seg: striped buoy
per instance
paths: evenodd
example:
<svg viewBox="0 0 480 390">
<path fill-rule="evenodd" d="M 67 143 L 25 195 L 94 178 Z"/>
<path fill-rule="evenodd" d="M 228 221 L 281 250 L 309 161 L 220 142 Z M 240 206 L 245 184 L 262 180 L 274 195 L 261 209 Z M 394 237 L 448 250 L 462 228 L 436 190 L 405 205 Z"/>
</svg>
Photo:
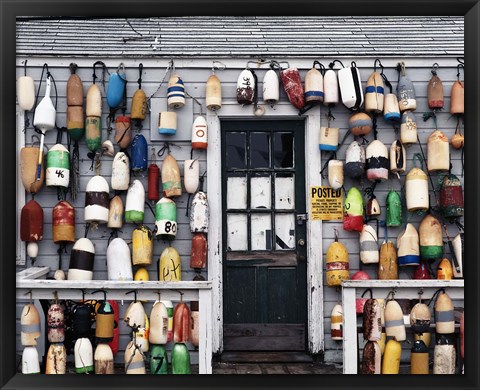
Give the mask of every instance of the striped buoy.
<svg viewBox="0 0 480 390">
<path fill-rule="evenodd" d="M 202 116 L 198 116 L 194 121 L 192 127 L 192 136 L 191 140 L 192 144 L 192 149 L 207 149 L 208 145 L 208 131 L 206 119 Z"/>
<path fill-rule="evenodd" d="M 451 334 L 455 332 L 455 328 L 454 307 L 451 299 L 448 294 L 443 292 L 444 293 L 439 294 L 436 300 L 435 305 L 435 319 L 436 333 L 441 334 Z"/>
<path fill-rule="evenodd" d="M 95 152 L 100 149 L 102 143 L 101 126 L 101 118 L 94 116 L 87 116 L 85 122 L 85 136 L 87 147 L 91 152 Z"/>
<path fill-rule="evenodd" d="M 221 83 L 218 77 L 213 73 L 208 79 L 206 85 L 206 105 L 208 110 L 216 111 L 220 109 L 222 105 L 222 98 Z"/>
<path fill-rule="evenodd" d="M 38 352 L 35 346 L 28 346 L 24 348 L 22 355 L 22 374 L 40 374 L 40 368 Z"/>
<path fill-rule="evenodd" d="M 83 106 L 67 106 L 67 120 L 66 118 L 67 129 L 69 134 L 73 140 L 80 140 L 84 136 L 85 128 L 84 111 Z"/>
<path fill-rule="evenodd" d="M 197 270 L 204 269 L 206 268 L 207 258 L 207 239 L 205 234 L 201 233 L 194 233 L 192 239 L 191 250 L 190 263 L 190 267 Z"/>
<path fill-rule="evenodd" d="M 398 279 L 398 273 L 397 256 L 395 248 L 392 242 L 389 240 L 383 242 L 380 248 L 379 262 L 378 275 L 378 279 L 385 280 Z"/>
<path fill-rule="evenodd" d="M 129 157 L 123 152 L 117 152 L 112 162 L 111 185 L 112 189 L 120 191 L 124 190 L 128 190 L 130 179 L 130 166 Z"/>
<path fill-rule="evenodd" d="M 165 158 L 162 164 L 161 174 L 163 191 L 163 196 L 168 198 L 181 196 L 182 192 L 181 182 L 180 177 L 180 171 L 176 159 L 169 153 Z"/>
<path fill-rule="evenodd" d="M 340 160 L 330 160 L 328 163 L 328 180 L 331 187 L 336 190 L 341 189 L 344 183 L 343 170 L 343 162 Z"/>
<path fill-rule="evenodd" d="M 67 357 L 66 350 L 64 345 L 60 343 L 52 343 L 49 347 L 47 354 L 46 363 L 46 369 L 45 374 L 66 374 L 66 363 Z"/>
<path fill-rule="evenodd" d="M 189 341 L 190 337 L 190 332 L 191 326 L 190 322 L 191 318 L 190 310 L 184 302 L 177 304 L 174 310 L 173 327 L 173 341 L 176 343 L 184 343 Z"/>
<path fill-rule="evenodd" d="M 85 204 L 84 219 L 86 223 L 108 223 L 109 193 L 109 186 L 106 180 L 101 176 L 98 175 L 91 178 L 87 184 L 86 189 Z"/>
<path fill-rule="evenodd" d="M 353 141 L 349 146 L 346 151 L 346 155 L 345 174 L 352 179 L 359 179 L 364 175 L 365 171 L 365 167 L 366 157 L 365 149 L 358 141 Z"/>
<path fill-rule="evenodd" d="M 70 67 L 71 73 L 67 82 L 66 94 L 67 96 L 67 129 L 73 140 L 78 140 L 82 138 L 84 133 L 84 114 L 83 105 L 84 99 L 83 84 L 80 78 L 76 73 L 77 65 L 71 62 Z"/>
<path fill-rule="evenodd" d="M 95 374 L 114 374 L 114 361 L 113 354 L 112 350 L 108 344 L 104 343 L 97 344 L 94 355 Z"/>
<path fill-rule="evenodd" d="M 184 107 L 185 103 L 185 87 L 182 79 L 177 74 L 173 74 L 170 78 L 168 83 L 167 90 L 167 103 L 169 109 L 176 109 Z"/>
<path fill-rule="evenodd" d="M 427 347 L 422 340 L 415 341 L 411 351 L 411 367 L 410 374 L 429 374 L 429 351 Z"/>
<path fill-rule="evenodd" d="M 22 311 L 20 320 L 21 326 L 21 343 L 23 347 L 37 346 L 38 340 L 41 336 L 41 331 L 40 316 L 38 311 L 34 304 L 29 303 L 25 305 Z"/>
<path fill-rule="evenodd" d="M 415 304 L 410 313 L 410 323 L 412 331 L 419 334 L 422 333 L 429 332 L 431 321 L 431 314 L 428 305 L 420 303 Z"/>
<path fill-rule="evenodd" d="M 420 253 L 421 259 L 428 259 L 432 260 L 440 258 L 443 254 L 443 237 L 442 228 L 440 222 L 436 218 L 429 214 L 427 214 L 420 223 L 419 230 Z"/>
<path fill-rule="evenodd" d="M 444 171 L 448 171 L 450 167 L 449 140 L 444 133 L 436 129 L 428 138 L 427 147 L 427 151 L 428 171 L 431 172 Z"/>
<path fill-rule="evenodd" d="M 117 229 L 122 228 L 123 224 L 123 220 L 124 208 L 122 198 L 118 195 L 116 195 L 110 200 L 109 207 L 108 221 L 107 226 L 110 228 Z"/>
<path fill-rule="evenodd" d="M 343 310 L 341 305 L 339 304 L 338 304 L 333 307 L 331 314 L 331 336 L 332 340 L 339 341 L 343 340 Z"/>
<path fill-rule="evenodd" d="M 365 92 L 365 109 L 367 112 L 371 112 L 375 114 L 379 114 L 383 111 L 384 103 L 384 85 L 382 77 L 380 73 L 375 71 L 368 78 L 366 87 Z"/>
<path fill-rule="evenodd" d="M 412 111 L 404 111 L 401 118 L 400 135 L 400 139 L 403 144 L 412 144 L 417 142 L 417 125 L 415 115 Z"/>
<path fill-rule="evenodd" d="M 79 238 L 75 243 L 73 247 L 71 252 L 69 269 L 68 274 L 68 280 L 93 280 L 93 273 L 95 253 L 95 249 L 93 243 L 87 238 Z"/>
<path fill-rule="evenodd" d="M 208 233 L 209 223 L 209 208 L 207 196 L 204 192 L 200 191 L 195 194 L 195 195 L 192 201 L 190 209 L 190 231 L 193 233 Z"/>
<path fill-rule="evenodd" d="M 383 116 L 385 121 L 391 123 L 395 123 L 399 121 L 401 116 L 400 114 L 400 110 L 397 96 L 393 93 L 389 93 L 385 95 L 384 102 Z"/>
<path fill-rule="evenodd" d="M 176 112 L 163 111 L 165 112 L 159 112 L 158 129 L 159 134 L 171 135 L 175 135 L 176 134 L 177 124 L 177 116 Z"/>
<path fill-rule="evenodd" d="M 166 344 L 168 341 L 168 324 L 169 318 L 166 306 L 163 302 L 156 301 L 153 306 L 151 310 L 150 317 L 150 329 L 148 337 L 151 344 Z"/>
<path fill-rule="evenodd" d="M 84 337 L 76 340 L 74 348 L 75 364 L 75 370 L 77 374 L 87 374 L 94 371 L 93 350 L 92 344 L 88 338 Z"/>
<path fill-rule="evenodd" d="M 358 113 L 353 113 L 350 117 L 348 121 L 348 125 L 351 133 L 355 136 L 361 136 L 368 135 L 372 131 L 373 127 L 373 123 L 372 118 L 369 114 L 362 112 L 356 112 Z"/>
<path fill-rule="evenodd" d="M 387 337 L 392 336 L 397 341 L 406 341 L 406 332 L 403 314 L 401 307 L 397 301 L 393 300 L 389 300 L 386 304 L 385 309 L 385 328 Z"/>
<path fill-rule="evenodd" d="M 136 178 L 131 185 L 128 190 L 126 198 L 125 211 L 125 222 L 143 223 L 144 218 L 145 196 L 145 190 L 141 181 Z"/>
<path fill-rule="evenodd" d="M 365 224 L 360 234 L 360 259 L 363 264 L 367 264 L 378 263 L 379 259 L 378 240 L 376 230 L 372 226 Z"/>
<path fill-rule="evenodd" d="M 376 181 L 378 180 L 383 181 L 388 180 L 389 163 L 388 158 L 388 152 L 386 146 L 382 142 L 378 140 L 374 140 L 367 146 L 366 151 L 366 171 L 367 179 L 371 181 Z"/>
<path fill-rule="evenodd" d="M 390 173 L 398 173 L 400 174 L 405 172 L 406 168 L 406 152 L 405 148 L 402 143 L 398 138 L 392 144 L 390 148 L 390 154 L 389 158 L 390 162 Z"/>
<path fill-rule="evenodd" d="M 372 341 L 379 341 L 381 336 L 382 331 L 381 318 L 381 312 L 379 302 L 375 299 L 367 299 L 364 306 L 363 311 L 363 336 L 365 340 Z"/>
<path fill-rule="evenodd" d="M 363 228 L 363 198 L 360 192 L 356 187 L 352 187 L 348 192 L 345 200 L 343 212 L 343 226 L 344 230 L 349 231 L 356 231 L 361 232 Z"/>
<path fill-rule="evenodd" d="M 350 278 L 349 271 L 349 260 L 348 251 L 342 243 L 338 242 L 337 237 L 335 241 L 329 247 L 326 254 L 326 261 L 327 283 L 328 286 L 341 286 L 342 280 L 347 280 Z"/>
<path fill-rule="evenodd" d="M 397 227 L 402 225 L 402 204 L 399 193 L 395 191 L 389 191 L 386 202 L 387 206 L 386 219 L 386 223 L 387 227 Z"/>
<path fill-rule="evenodd" d="M 338 149 L 339 133 L 339 128 L 321 127 L 320 132 L 319 149 L 327 151 L 335 151 Z"/>
<path fill-rule="evenodd" d="M 56 186 L 61 187 L 68 188 L 70 176 L 70 154 L 64 146 L 60 144 L 57 144 L 50 148 L 47 154 L 46 175 L 46 186 Z"/>
<path fill-rule="evenodd" d="M 152 232 L 145 224 L 134 229 L 132 233 L 132 261 L 133 265 L 148 265 L 152 264 L 153 248 L 153 236 Z"/>
<path fill-rule="evenodd" d="M 121 238 L 117 237 L 111 241 L 107 248 L 106 256 L 107 258 L 107 270 L 108 280 L 127 281 L 133 280 L 133 274 L 130 254 L 130 250 L 126 242 Z"/>
<path fill-rule="evenodd" d="M 196 193 L 198 189 L 199 185 L 199 163 L 198 158 L 194 160 L 185 160 L 184 165 L 184 186 L 187 193 L 192 194 Z"/>
<path fill-rule="evenodd" d="M 315 68 L 315 65 L 320 63 L 317 61 L 315 61 L 312 68 L 306 73 L 305 80 L 305 92 L 304 94 L 306 102 L 323 102 L 324 98 L 324 94 L 323 90 L 324 86 L 324 82 L 322 74 L 319 70 Z"/>
<path fill-rule="evenodd" d="M 428 178 L 424 171 L 419 168 L 413 167 L 409 172 L 406 177 L 405 185 L 406 189 L 406 203 L 408 211 L 411 212 L 419 210 L 425 211 L 428 210 L 429 206 Z"/>
<path fill-rule="evenodd" d="M 397 239 L 398 261 L 399 266 L 417 266 L 420 264 L 419 245 L 419 238 L 418 233 L 414 226 L 408 222 L 405 228 L 399 235 Z"/>
<path fill-rule="evenodd" d="M 156 203 L 155 212 L 156 238 L 159 238 L 171 240 L 175 239 L 177 231 L 177 214 L 176 205 L 174 201 L 168 198 L 163 197 Z"/>
<path fill-rule="evenodd" d="M 159 274 L 159 281 L 181 281 L 181 262 L 179 254 L 177 250 L 173 247 L 166 247 L 163 251 L 160 257 L 158 270 Z"/>
<path fill-rule="evenodd" d="M 367 341 L 363 349 L 362 359 L 361 374 L 381 374 L 381 349 L 379 345 L 376 341 Z"/>
</svg>

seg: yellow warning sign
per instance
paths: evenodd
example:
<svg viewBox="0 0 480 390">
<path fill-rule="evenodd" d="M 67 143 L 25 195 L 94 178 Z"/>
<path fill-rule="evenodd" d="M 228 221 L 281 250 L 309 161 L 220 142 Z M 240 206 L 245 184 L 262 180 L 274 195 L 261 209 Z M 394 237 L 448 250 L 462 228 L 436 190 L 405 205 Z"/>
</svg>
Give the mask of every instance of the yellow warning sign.
<svg viewBox="0 0 480 390">
<path fill-rule="evenodd" d="M 343 197 L 341 189 L 337 190 L 327 186 L 311 186 L 310 195 L 311 202 L 310 215 L 311 220 L 343 220 Z"/>
</svg>

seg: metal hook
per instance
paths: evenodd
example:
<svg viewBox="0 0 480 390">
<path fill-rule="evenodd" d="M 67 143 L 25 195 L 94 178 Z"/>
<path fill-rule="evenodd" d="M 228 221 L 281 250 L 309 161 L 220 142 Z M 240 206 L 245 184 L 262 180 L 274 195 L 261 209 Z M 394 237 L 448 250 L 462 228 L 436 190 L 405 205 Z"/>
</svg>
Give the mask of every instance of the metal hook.
<svg viewBox="0 0 480 390">
<path fill-rule="evenodd" d="M 82 293 L 82 301 L 85 301 L 85 290 L 84 289 L 80 289 L 80 290 Z"/>
<path fill-rule="evenodd" d="M 32 291 L 31 289 L 26 293 L 23 295 L 28 295 L 29 293 L 29 299 L 31 305 L 33 299 L 32 295 Z"/>
<path fill-rule="evenodd" d="M 160 290 L 157 290 L 158 300 L 160 303 L 161 299 L 161 294 Z"/>
<path fill-rule="evenodd" d="M 433 75 L 437 75 L 437 69 L 439 68 L 439 64 L 438 63 L 434 63 L 432 66 L 432 68 L 431 72 Z"/>
<path fill-rule="evenodd" d="M 92 294 L 92 295 L 97 293 L 99 292 L 103 292 L 104 296 L 104 300 L 106 301 L 107 300 L 106 295 L 106 291 L 102 289 L 100 290 L 93 291 L 91 294 Z"/>
<path fill-rule="evenodd" d="M 334 228 L 335 242 L 338 242 L 338 232 L 336 228 Z"/>
<path fill-rule="evenodd" d="M 138 81 L 137 81 L 139 85 L 139 89 L 141 89 L 142 78 L 143 64 L 144 63 L 140 63 L 139 66 L 139 77 Z"/>
<path fill-rule="evenodd" d="M 55 304 L 58 304 L 58 291 L 54 291 L 53 293 Z"/>
<path fill-rule="evenodd" d="M 132 290 L 128 292 L 124 293 L 127 295 L 133 293 L 134 293 L 134 302 L 137 302 L 137 290 L 135 289 L 133 290 Z"/>
<path fill-rule="evenodd" d="M 422 303 L 422 296 L 424 292 L 423 287 L 422 287 L 418 293 L 419 297 L 419 303 Z"/>
<path fill-rule="evenodd" d="M 212 73 L 215 73 L 215 69 L 221 70 L 219 71 L 225 70 L 226 66 L 225 64 L 220 61 L 216 60 L 213 60 L 212 65 Z M 220 64 L 220 66 L 219 66 L 215 64 Z"/>
<path fill-rule="evenodd" d="M 27 65 L 28 59 L 26 59 L 24 63 L 24 76 L 28 75 L 27 74 Z"/>
</svg>

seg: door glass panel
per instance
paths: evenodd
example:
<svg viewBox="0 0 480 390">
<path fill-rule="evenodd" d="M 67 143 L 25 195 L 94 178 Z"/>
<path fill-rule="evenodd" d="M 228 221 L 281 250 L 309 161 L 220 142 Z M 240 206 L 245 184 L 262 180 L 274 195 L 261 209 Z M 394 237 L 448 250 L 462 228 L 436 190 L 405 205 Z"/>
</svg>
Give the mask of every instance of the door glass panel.
<svg viewBox="0 0 480 390">
<path fill-rule="evenodd" d="M 270 168 L 270 134 L 266 133 L 251 133 L 250 150 L 250 168 Z"/>
<path fill-rule="evenodd" d="M 293 168 L 293 147 L 294 142 L 293 133 L 283 133 L 275 132 L 274 135 L 274 164 L 275 168 Z"/>
<path fill-rule="evenodd" d="M 241 177 L 228 177 L 227 182 L 227 209 L 247 209 L 247 180 L 245 176 Z"/>
<path fill-rule="evenodd" d="M 295 186 L 294 181 L 294 174 L 277 174 L 275 178 L 275 209 L 284 209 L 291 210 L 295 209 L 295 194 L 294 190 Z"/>
<path fill-rule="evenodd" d="M 275 235 L 276 233 L 275 242 L 276 242 L 275 249 L 280 250 L 287 250 L 295 248 L 295 219 L 294 214 L 276 214 L 275 219 Z"/>
<path fill-rule="evenodd" d="M 227 169 L 235 168 L 240 169 L 246 169 L 246 133 L 236 132 L 226 133 L 226 161 Z"/>
<path fill-rule="evenodd" d="M 258 177 L 252 177 L 250 181 L 251 185 L 250 186 L 251 198 L 250 196 L 251 209 L 256 209 L 260 208 L 269 209 L 271 208 L 271 180 L 270 176 L 262 176 Z"/>
<path fill-rule="evenodd" d="M 251 250 L 272 250 L 271 231 L 271 218 L 270 214 L 266 215 L 262 214 L 252 214 L 251 219 Z"/>
<path fill-rule="evenodd" d="M 228 250 L 234 251 L 239 250 L 248 250 L 247 239 L 248 241 L 247 232 L 247 214 L 227 214 L 227 223 L 228 235 L 227 242 Z"/>
</svg>

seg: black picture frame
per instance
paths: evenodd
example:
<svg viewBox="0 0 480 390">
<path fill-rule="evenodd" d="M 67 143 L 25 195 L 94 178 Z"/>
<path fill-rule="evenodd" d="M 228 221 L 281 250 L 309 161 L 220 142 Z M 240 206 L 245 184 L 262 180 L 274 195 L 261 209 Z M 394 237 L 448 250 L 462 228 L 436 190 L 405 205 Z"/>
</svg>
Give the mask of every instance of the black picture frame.
<svg viewBox="0 0 480 390">
<path fill-rule="evenodd" d="M 45 388 L 52 389 L 81 388 L 126 389 L 220 388 L 334 388 L 357 389 L 362 388 L 443 389 L 447 388 L 476 389 L 480 384 L 479 341 L 480 303 L 478 255 L 480 251 L 480 241 L 478 237 L 478 218 L 480 155 L 479 77 L 480 63 L 480 1 L 436 0 L 355 1 L 351 0 L 319 1 L 249 0 L 224 2 L 211 0 L 139 1 L 92 1 L 82 0 L 58 2 L 54 1 L 44 1 L 0 0 L 1 28 L 2 33 L 0 50 L 1 70 L 0 106 L 1 118 L 0 136 L 1 140 L 0 170 L 1 190 L 0 259 L 0 305 L 1 309 L 0 332 L 0 385 L 2 389 L 28 389 Z M 465 357 L 465 375 L 442 376 L 438 375 L 421 376 L 399 375 L 394 376 L 312 375 L 296 375 L 282 376 L 274 375 L 148 376 L 116 375 L 112 376 L 66 375 L 29 375 L 16 374 L 15 353 L 15 249 L 16 234 L 15 223 L 15 149 L 12 136 L 15 127 L 15 19 L 17 15 L 67 16 L 72 15 L 112 17 L 129 17 L 197 15 L 379 15 L 463 15 L 465 19 L 465 70 L 466 100 L 465 130 L 467 141 L 465 145 L 465 157 L 466 161 L 464 195 L 466 208 L 465 223 L 466 260 L 469 264 L 469 271 L 465 278 L 465 310 L 467 314 Z"/>
</svg>

